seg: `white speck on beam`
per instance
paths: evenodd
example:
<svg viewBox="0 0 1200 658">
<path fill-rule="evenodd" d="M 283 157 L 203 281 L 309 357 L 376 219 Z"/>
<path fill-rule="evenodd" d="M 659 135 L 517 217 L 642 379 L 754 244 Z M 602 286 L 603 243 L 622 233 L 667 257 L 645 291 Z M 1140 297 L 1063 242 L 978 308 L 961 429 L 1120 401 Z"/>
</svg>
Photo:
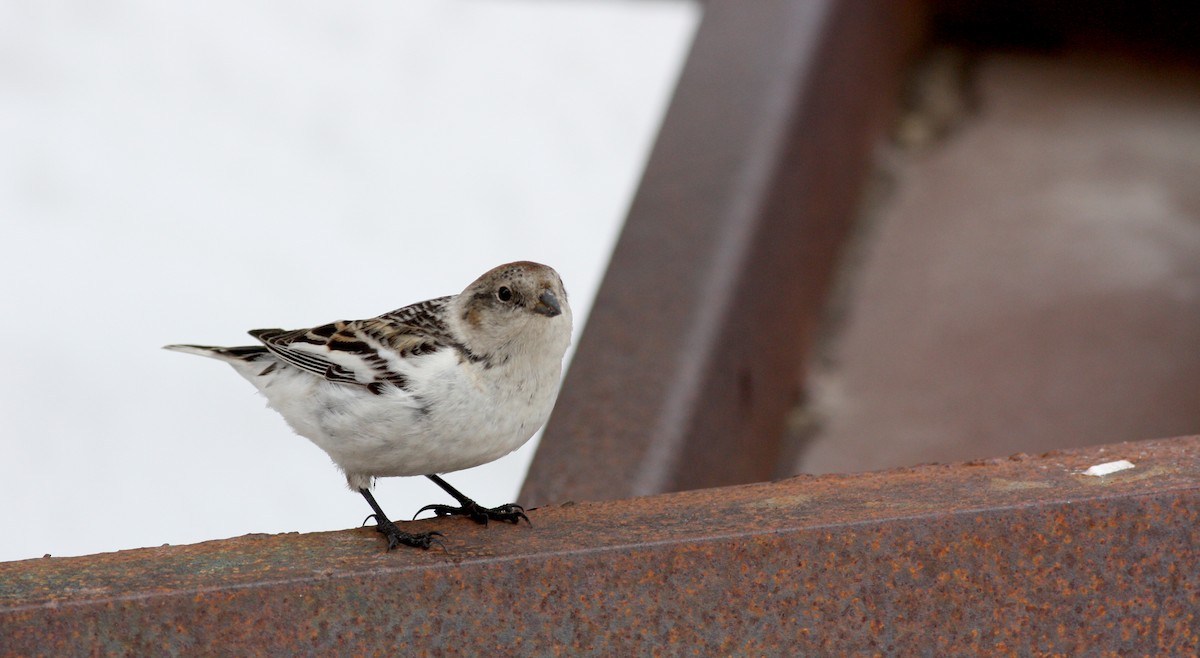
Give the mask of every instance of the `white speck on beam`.
<svg viewBox="0 0 1200 658">
<path fill-rule="evenodd" d="M 1135 468 L 1134 464 L 1126 460 L 1120 460 L 1094 465 L 1083 472 L 1084 475 L 1095 476 L 1103 476 L 1125 470 Z"/>
</svg>

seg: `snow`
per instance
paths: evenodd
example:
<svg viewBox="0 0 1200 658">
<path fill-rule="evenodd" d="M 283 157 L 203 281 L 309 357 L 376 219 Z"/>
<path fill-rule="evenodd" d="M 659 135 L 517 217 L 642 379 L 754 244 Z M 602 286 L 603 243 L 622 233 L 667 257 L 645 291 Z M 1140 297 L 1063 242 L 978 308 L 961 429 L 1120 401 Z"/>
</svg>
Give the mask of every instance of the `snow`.
<svg viewBox="0 0 1200 658">
<path fill-rule="evenodd" d="M 1084 475 L 1101 477 L 1125 470 L 1135 468 L 1135 465 L 1127 460 L 1118 460 L 1094 465 L 1083 471 Z"/>
<path fill-rule="evenodd" d="M 247 328 L 303 326 L 376 314 L 421 299 L 456 292 L 492 265 L 525 258 L 557 267 L 571 294 L 579 335 L 699 18 L 697 6 L 683 1 L 587 2 L 406 0 L 402 3 L 238 2 L 66 1 L 0 4 L 0 320 L 6 328 L 6 375 L 0 382 L 0 524 L 0 560 L 82 554 L 167 543 L 180 544 L 257 532 L 312 531 L 353 527 L 370 511 L 318 448 L 292 433 L 245 381 L 220 363 L 159 350 L 166 343 L 245 344 Z M 513 500 L 533 452 L 534 441 L 513 456 L 447 478 L 482 504 Z M 405 518 L 425 503 L 449 500 L 423 477 L 382 480 L 375 496 L 393 518 Z"/>
</svg>

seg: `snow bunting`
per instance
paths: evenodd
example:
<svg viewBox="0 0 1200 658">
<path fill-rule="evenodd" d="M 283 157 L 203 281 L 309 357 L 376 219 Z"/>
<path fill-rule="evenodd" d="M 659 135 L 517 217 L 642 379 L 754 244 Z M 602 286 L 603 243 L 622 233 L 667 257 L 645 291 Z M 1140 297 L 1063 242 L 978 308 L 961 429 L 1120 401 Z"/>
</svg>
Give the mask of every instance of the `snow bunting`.
<svg viewBox="0 0 1200 658">
<path fill-rule="evenodd" d="M 464 515 L 484 525 L 489 519 L 517 523 L 525 517 L 522 507 L 514 504 L 485 509 L 437 476 L 496 460 L 523 445 L 548 418 L 557 396 L 563 356 L 571 338 L 572 315 L 560 277 L 551 267 L 531 262 L 513 262 L 489 270 L 459 294 L 421 302 L 366 320 L 335 322 L 304 330 L 259 329 L 248 332 L 261 344 L 239 347 L 168 345 L 168 349 L 216 358 L 227 362 L 266 396 L 269 405 L 282 415 L 295 432 L 318 444 L 345 474 L 350 487 L 365 497 L 390 550 L 401 544 L 428 548 L 441 533 L 407 533 L 387 518 L 371 493 L 375 477 L 425 475 L 457 500 L 460 506 L 428 505 L 417 512 L 432 510 L 437 516 Z"/>
</svg>

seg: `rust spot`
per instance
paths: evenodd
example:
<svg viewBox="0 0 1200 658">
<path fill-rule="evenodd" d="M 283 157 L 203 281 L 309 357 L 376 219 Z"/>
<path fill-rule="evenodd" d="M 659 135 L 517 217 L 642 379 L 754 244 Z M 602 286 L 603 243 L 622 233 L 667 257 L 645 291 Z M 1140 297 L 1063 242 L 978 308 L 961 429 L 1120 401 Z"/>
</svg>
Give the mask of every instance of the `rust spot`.
<svg viewBox="0 0 1200 658">
<path fill-rule="evenodd" d="M 1049 488 L 1053 486 L 1051 483 L 1043 480 L 1010 480 L 999 478 L 992 478 L 990 485 L 993 489 L 1002 490 L 1011 490 L 1034 489 Z"/>
</svg>

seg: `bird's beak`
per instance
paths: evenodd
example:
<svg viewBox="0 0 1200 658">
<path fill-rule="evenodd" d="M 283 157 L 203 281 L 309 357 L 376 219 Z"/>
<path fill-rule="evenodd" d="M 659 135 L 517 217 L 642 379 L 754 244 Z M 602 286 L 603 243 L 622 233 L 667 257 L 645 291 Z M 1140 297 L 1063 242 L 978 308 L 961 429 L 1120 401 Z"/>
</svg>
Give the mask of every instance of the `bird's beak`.
<svg viewBox="0 0 1200 658">
<path fill-rule="evenodd" d="M 533 311 L 550 317 L 554 317 L 559 315 L 563 312 L 561 306 L 555 295 L 551 291 L 547 290 L 538 297 L 538 303 L 534 306 Z"/>
</svg>

